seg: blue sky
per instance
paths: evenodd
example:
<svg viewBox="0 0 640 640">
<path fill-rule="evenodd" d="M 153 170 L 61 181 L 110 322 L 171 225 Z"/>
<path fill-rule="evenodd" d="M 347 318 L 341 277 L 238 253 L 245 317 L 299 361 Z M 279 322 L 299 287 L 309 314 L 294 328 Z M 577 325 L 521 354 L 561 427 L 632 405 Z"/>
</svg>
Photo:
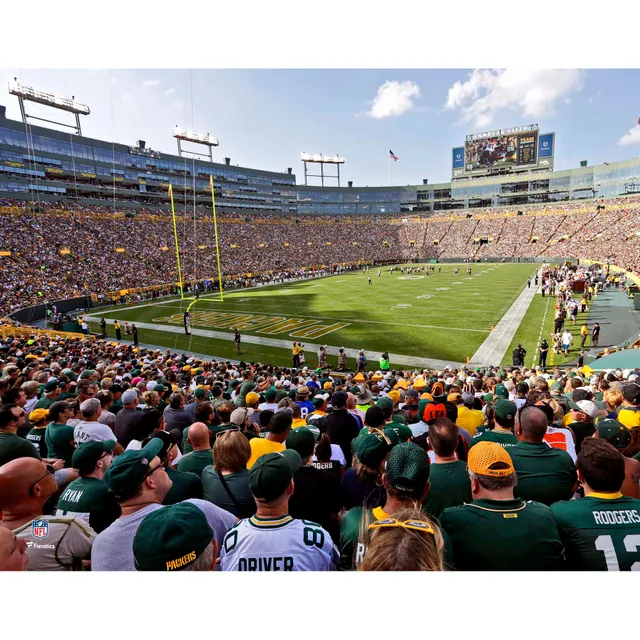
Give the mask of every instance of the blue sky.
<svg viewBox="0 0 640 640">
<path fill-rule="evenodd" d="M 630 158 L 640 154 L 640 70 L 490 70 L 199 70 L 59 70 L 3 69 L 0 78 L 9 82 L 15 75 L 24 83 L 90 104 L 92 112 L 83 122 L 83 135 L 128 144 L 143 138 L 151 148 L 172 153 L 177 149 L 170 133 L 175 124 L 200 133 L 210 133 L 221 140 L 213 156 L 218 161 L 230 156 L 232 164 L 270 170 L 292 168 L 300 183 L 304 180 L 300 152 L 338 154 L 347 158 L 342 174 L 343 184 L 352 179 L 355 185 L 387 185 L 389 148 L 401 159 L 392 165 L 392 184 L 420 184 L 425 177 L 431 183 L 448 181 L 451 176 L 451 148 L 462 144 L 467 133 L 537 122 L 542 132 L 556 131 L 556 169 L 573 168 L 583 159 L 593 164 Z M 11 118 L 20 119 L 17 100 L 5 91 L 0 98 Z M 30 104 L 29 113 L 50 117 L 44 109 Z"/>
</svg>

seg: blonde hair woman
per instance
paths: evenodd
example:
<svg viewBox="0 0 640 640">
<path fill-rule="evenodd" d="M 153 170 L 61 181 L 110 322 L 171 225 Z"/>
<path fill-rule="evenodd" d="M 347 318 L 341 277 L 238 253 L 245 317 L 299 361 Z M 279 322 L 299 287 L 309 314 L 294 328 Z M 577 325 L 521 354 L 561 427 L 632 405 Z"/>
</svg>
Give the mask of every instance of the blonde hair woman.
<svg viewBox="0 0 640 640">
<path fill-rule="evenodd" d="M 362 571 L 443 571 L 443 555 L 444 541 L 439 527 L 420 510 L 404 510 L 392 517 L 374 522 L 368 527 L 371 535 L 367 552 L 358 570 Z"/>
</svg>

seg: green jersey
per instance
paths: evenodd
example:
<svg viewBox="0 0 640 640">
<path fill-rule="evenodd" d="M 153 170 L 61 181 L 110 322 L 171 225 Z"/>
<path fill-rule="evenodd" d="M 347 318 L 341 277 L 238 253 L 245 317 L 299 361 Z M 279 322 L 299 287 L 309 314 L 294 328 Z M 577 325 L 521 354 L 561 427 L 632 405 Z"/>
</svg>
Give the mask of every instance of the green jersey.
<svg viewBox="0 0 640 640">
<path fill-rule="evenodd" d="M 205 467 L 213 464 L 213 457 L 211 448 L 206 450 L 193 451 L 183 456 L 178 463 L 177 467 L 178 471 L 195 473 L 200 478 Z"/>
<path fill-rule="evenodd" d="M 29 431 L 25 437 L 25 439 L 35 445 L 38 449 L 41 458 L 48 458 L 48 451 L 45 440 L 44 435 L 47 427 L 36 428 L 34 427 Z"/>
<path fill-rule="evenodd" d="M 71 459 L 75 449 L 74 440 L 74 427 L 64 424 L 50 423 L 47 427 L 45 433 L 45 441 L 48 451 L 48 457 L 55 459 L 63 459 L 65 468 L 71 467 Z"/>
<path fill-rule="evenodd" d="M 566 451 L 551 447 L 546 442 L 538 443 L 519 442 L 516 446 L 508 449 L 518 478 L 517 484 L 514 490 L 514 495 L 525 500 L 533 500 L 549 506 L 558 500 L 571 500 L 577 478 L 577 474 L 572 458 Z"/>
<path fill-rule="evenodd" d="M 32 410 L 38 409 L 40 408 L 45 409 L 49 409 L 53 403 L 57 401 L 57 399 L 48 398 L 45 396 L 37 401 Z"/>
<path fill-rule="evenodd" d="M 538 502 L 526 502 L 520 499 L 503 500 L 479 499 L 469 504 L 445 509 L 439 521 L 451 540 L 456 570 L 502 571 L 560 570 L 563 565 L 563 545 L 550 508 Z"/>
<path fill-rule="evenodd" d="M 341 521 L 340 534 L 340 569 L 345 571 L 354 570 L 361 564 L 367 549 L 366 541 L 360 541 L 361 528 L 366 533 L 368 524 L 380 519 L 389 517 L 381 507 L 371 510 L 360 507 L 354 507 L 348 511 Z M 368 538 L 368 532 L 364 536 Z M 362 521 L 366 518 L 365 522 Z"/>
<path fill-rule="evenodd" d="M 14 433 L 8 432 L 0 432 L 0 467 L 16 458 L 29 457 L 40 459 L 39 448 L 30 442 L 20 437 Z"/>
<path fill-rule="evenodd" d="M 624 496 L 620 493 L 612 494 L 593 493 L 582 499 L 554 503 L 551 508 L 565 546 L 565 555 L 568 569 L 573 570 L 604 571 L 640 571 L 640 500 Z"/>
<path fill-rule="evenodd" d="M 102 479 L 92 478 L 79 478 L 70 483 L 62 494 L 58 503 L 57 516 L 73 516 L 81 518 L 86 522 L 98 533 L 105 529 L 121 515 L 121 509 L 113 494 L 109 493 L 106 483 Z"/>
<path fill-rule="evenodd" d="M 429 478 L 431 485 L 428 493 L 423 503 L 423 510 L 435 519 L 439 519 L 444 509 L 472 501 L 470 478 L 467 471 L 467 463 L 460 460 L 451 462 L 431 464 Z"/>
<path fill-rule="evenodd" d="M 511 448 L 518 444 L 518 441 L 516 437 L 512 432 L 494 430 L 486 430 L 482 432 L 476 432 L 473 437 L 470 444 L 470 448 L 479 442 L 494 442 L 499 444 L 505 448 Z"/>
<path fill-rule="evenodd" d="M 163 505 L 171 505 L 192 498 L 203 499 L 203 490 L 201 478 L 194 473 L 184 473 L 169 467 L 166 472 L 173 483 L 163 502 Z"/>
</svg>

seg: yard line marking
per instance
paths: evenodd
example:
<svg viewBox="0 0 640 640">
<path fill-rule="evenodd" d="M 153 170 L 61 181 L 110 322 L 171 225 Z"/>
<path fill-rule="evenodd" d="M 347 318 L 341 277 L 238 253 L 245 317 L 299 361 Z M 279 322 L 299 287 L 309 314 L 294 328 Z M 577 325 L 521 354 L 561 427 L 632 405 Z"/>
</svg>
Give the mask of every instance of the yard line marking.
<svg viewBox="0 0 640 640">
<path fill-rule="evenodd" d="M 541 327 L 532 364 L 532 368 L 535 367 L 535 362 L 538 351 L 542 340 L 542 336 L 544 328 L 550 297 L 547 297 L 547 301 L 541 325 Z"/>
<path fill-rule="evenodd" d="M 460 367 L 463 363 L 426 358 L 422 358 L 398 354 L 389 354 L 391 362 L 418 368 L 443 369 L 447 366 Z M 251 335 L 242 335 L 242 343 L 254 344 L 282 348 L 291 353 L 291 342 L 287 340 L 282 340 Z M 232 333 L 192 328 L 192 335 L 230 341 L 234 341 L 235 335 Z M 136 322 L 136 328 L 183 334 L 185 329 L 179 326 L 159 325 L 143 322 Z M 371 362 L 378 361 L 383 352 L 368 351 L 368 357 Z M 349 358 L 356 358 L 360 349 L 345 348 L 345 352 Z M 327 354 L 337 356 L 341 347 L 327 345 Z M 319 344 L 304 342 L 306 352 L 317 351 Z M 94 316 L 85 316 L 88 321 L 97 322 L 101 318 Z M 113 324 L 116 320 L 106 319 L 107 324 Z"/>
</svg>

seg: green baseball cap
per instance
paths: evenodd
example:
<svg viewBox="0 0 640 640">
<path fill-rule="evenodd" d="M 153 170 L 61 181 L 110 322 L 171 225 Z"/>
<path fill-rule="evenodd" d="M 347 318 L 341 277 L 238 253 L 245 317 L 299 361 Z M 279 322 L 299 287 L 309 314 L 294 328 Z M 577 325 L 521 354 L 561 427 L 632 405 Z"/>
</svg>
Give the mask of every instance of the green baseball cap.
<svg viewBox="0 0 640 640">
<path fill-rule="evenodd" d="M 74 452 L 72 456 L 72 468 L 79 470 L 81 472 L 91 472 L 100 458 L 106 453 L 112 452 L 116 445 L 115 440 L 109 440 L 105 441 L 91 441 L 81 444 Z"/>
<path fill-rule="evenodd" d="M 195 389 L 194 394 L 194 398 L 202 399 L 205 398 L 206 394 L 206 390 L 200 387 Z"/>
<path fill-rule="evenodd" d="M 180 502 L 154 511 L 146 516 L 138 528 L 133 540 L 134 565 L 137 571 L 169 571 L 180 570 L 194 563 L 212 541 L 214 537 L 214 533 L 201 509 L 191 502 Z"/>
<path fill-rule="evenodd" d="M 359 461 L 366 466 L 374 468 L 380 465 L 393 445 L 386 433 L 372 433 L 363 435 L 358 437 L 356 452 Z"/>
<path fill-rule="evenodd" d="M 502 399 L 499 399 L 495 405 L 495 413 L 498 418 L 509 420 L 514 419 L 517 412 L 517 406 L 514 402 Z"/>
<path fill-rule="evenodd" d="M 360 388 L 356 385 L 353 385 L 349 390 L 352 394 L 356 395 L 356 396 L 360 394 L 361 392 Z"/>
<path fill-rule="evenodd" d="M 397 491 L 415 494 L 423 491 L 429 480 L 430 464 L 427 452 L 417 445 L 411 442 L 404 442 L 393 448 L 386 463 L 385 473 L 388 485 Z"/>
<path fill-rule="evenodd" d="M 315 437 L 311 430 L 306 427 L 299 427 L 290 431 L 286 439 L 286 445 L 287 449 L 297 451 L 301 458 L 304 459 L 312 455 L 315 447 Z"/>
<path fill-rule="evenodd" d="M 402 425 L 406 424 L 406 420 L 403 415 L 398 414 L 394 414 L 391 419 L 392 423 L 402 424 Z"/>
<path fill-rule="evenodd" d="M 563 388 L 563 385 L 559 382 L 555 382 L 550 385 L 550 390 L 553 391 L 558 391 L 562 392 Z"/>
<path fill-rule="evenodd" d="M 418 416 L 422 419 L 426 406 L 432 402 L 428 399 L 423 399 L 425 400 L 420 400 L 418 404 Z"/>
<path fill-rule="evenodd" d="M 410 428 L 406 425 L 401 423 L 395 423 L 395 422 L 390 425 L 390 428 L 385 429 L 385 433 L 389 430 L 393 430 L 397 435 L 399 443 L 403 443 L 409 441 L 413 437 L 413 433 Z"/>
<path fill-rule="evenodd" d="M 59 380 L 55 379 L 48 382 L 44 385 L 44 391 L 45 393 L 49 393 L 55 391 L 59 386 Z"/>
<path fill-rule="evenodd" d="M 495 388 L 495 393 L 497 396 L 501 396 L 502 398 L 507 399 L 509 398 L 509 393 L 504 384 L 498 384 Z"/>
<path fill-rule="evenodd" d="M 598 435 L 601 439 L 605 440 L 618 449 L 624 449 L 628 446 L 631 439 L 631 431 L 618 421 L 613 419 L 602 419 L 597 422 L 596 427 Z"/>
<path fill-rule="evenodd" d="M 275 401 L 277 394 L 277 392 L 275 388 L 268 388 L 264 393 L 264 394 L 266 401 L 271 403 Z"/>
<path fill-rule="evenodd" d="M 495 399 L 496 396 L 492 393 L 485 393 L 482 398 L 484 403 L 486 404 L 488 403 L 492 403 Z"/>
<path fill-rule="evenodd" d="M 95 374 L 95 370 L 85 369 L 80 375 L 80 379 L 86 379 Z"/>
<path fill-rule="evenodd" d="M 292 449 L 285 449 L 284 451 L 271 453 L 260 456 L 249 471 L 249 486 L 256 501 L 263 502 L 270 502 L 281 496 L 285 492 L 295 473 L 301 466 L 301 458 L 298 452 Z"/>
<path fill-rule="evenodd" d="M 391 442 L 391 447 L 396 446 L 399 442 L 398 434 L 392 426 L 386 426 L 383 432 Z"/>
<path fill-rule="evenodd" d="M 110 492 L 118 494 L 129 492 L 140 484 L 146 476 L 151 462 L 162 450 L 164 446 L 163 440 L 159 438 L 152 438 L 146 446 L 138 450 L 128 450 L 117 456 L 105 474 L 104 479 Z"/>
<path fill-rule="evenodd" d="M 153 391 L 160 393 L 168 390 L 168 388 L 161 384 L 156 384 L 153 389 Z"/>
<path fill-rule="evenodd" d="M 383 396 L 376 402 L 376 406 L 380 408 L 384 409 L 385 406 L 392 410 L 393 410 L 394 404 L 393 400 L 387 396 Z"/>
</svg>

